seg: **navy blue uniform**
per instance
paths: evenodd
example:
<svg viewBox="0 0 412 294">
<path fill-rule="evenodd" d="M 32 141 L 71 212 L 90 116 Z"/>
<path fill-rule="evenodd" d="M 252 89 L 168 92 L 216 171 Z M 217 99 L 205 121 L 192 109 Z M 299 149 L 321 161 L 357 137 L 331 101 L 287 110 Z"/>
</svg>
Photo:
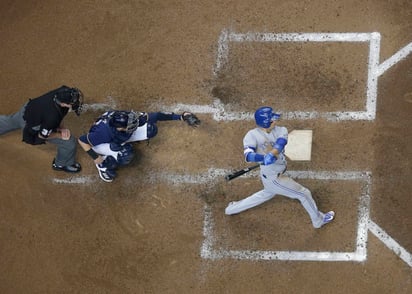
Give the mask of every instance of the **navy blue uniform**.
<svg viewBox="0 0 412 294">
<path fill-rule="evenodd" d="M 116 130 L 118 129 L 110 124 L 111 115 L 116 111 L 108 111 L 98 118 L 92 126 L 87 134 L 80 136 L 81 141 L 88 144 L 93 147 L 106 143 L 113 143 L 119 145 L 121 145 L 127 142 L 132 142 L 146 140 L 152 138 L 157 135 L 157 121 L 176 120 L 181 120 L 181 115 L 171 113 L 157 112 L 145 113 L 147 112 L 137 112 L 138 118 L 138 126 L 136 131 L 132 133 Z M 142 136 L 136 136 L 137 131 Z M 144 128 L 147 132 L 142 132 Z"/>
<path fill-rule="evenodd" d="M 176 120 L 182 120 L 182 115 L 172 113 L 158 112 L 149 112 L 119 111 L 115 110 L 106 112 L 95 121 L 91 127 L 88 133 L 79 137 L 80 145 L 96 160 L 100 155 L 105 160 L 100 164 L 96 164 L 101 179 L 107 182 L 112 182 L 116 175 L 115 169 L 119 166 L 129 164 L 132 160 L 134 155 L 133 146 L 129 143 L 134 142 L 147 140 L 157 135 L 158 128 L 156 123 L 159 121 Z M 88 149 L 90 145 L 91 150 Z"/>
</svg>

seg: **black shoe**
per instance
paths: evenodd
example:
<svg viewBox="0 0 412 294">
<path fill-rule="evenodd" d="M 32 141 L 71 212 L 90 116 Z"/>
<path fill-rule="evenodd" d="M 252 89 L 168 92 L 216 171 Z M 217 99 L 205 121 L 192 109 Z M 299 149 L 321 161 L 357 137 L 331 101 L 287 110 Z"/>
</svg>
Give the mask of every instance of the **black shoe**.
<svg viewBox="0 0 412 294">
<path fill-rule="evenodd" d="M 81 165 L 78 163 L 77 162 L 72 165 L 68 166 L 60 166 L 55 164 L 55 159 L 54 159 L 52 164 L 52 168 L 55 170 L 59 171 L 63 171 L 71 173 L 76 173 L 81 171 Z"/>
</svg>

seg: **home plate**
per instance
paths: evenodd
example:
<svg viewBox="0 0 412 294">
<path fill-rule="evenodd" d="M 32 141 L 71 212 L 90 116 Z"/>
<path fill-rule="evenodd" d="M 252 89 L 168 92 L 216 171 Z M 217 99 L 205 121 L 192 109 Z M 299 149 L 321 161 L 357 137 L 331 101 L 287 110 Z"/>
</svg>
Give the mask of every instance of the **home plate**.
<svg viewBox="0 0 412 294">
<path fill-rule="evenodd" d="M 288 134 L 288 142 L 285 148 L 285 154 L 290 160 L 297 161 L 311 161 L 312 134 L 312 130 L 294 130 Z"/>
</svg>

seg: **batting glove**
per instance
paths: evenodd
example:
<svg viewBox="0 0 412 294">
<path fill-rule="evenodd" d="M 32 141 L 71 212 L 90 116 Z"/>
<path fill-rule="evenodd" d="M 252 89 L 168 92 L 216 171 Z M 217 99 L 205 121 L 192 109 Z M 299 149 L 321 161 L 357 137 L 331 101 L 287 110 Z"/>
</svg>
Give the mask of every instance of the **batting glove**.
<svg viewBox="0 0 412 294">
<path fill-rule="evenodd" d="M 269 165 L 275 163 L 276 159 L 277 159 L 275 155 L 270 152 L 268 153 L 264 156 L 264 162 L 263 160 L 264 165 Z"/>
</svg>

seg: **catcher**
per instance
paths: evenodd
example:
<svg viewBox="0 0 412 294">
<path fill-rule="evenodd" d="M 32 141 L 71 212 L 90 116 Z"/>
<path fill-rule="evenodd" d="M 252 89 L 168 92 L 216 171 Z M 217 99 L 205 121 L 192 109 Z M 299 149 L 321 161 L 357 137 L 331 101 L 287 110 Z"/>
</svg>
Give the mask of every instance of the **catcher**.
<svg viewBox="0 0 412 294">
<path fill-rule="evenodd" d="M 112 182 L 116 176 L 116 169 L 120 166 L 128 165 L 132 160 L 134 156 L 134 151 L 131 142 L 143 141 L 155 137 L 158 131 L 157 122 L 159 121 L 180 120 L 186 122 L 189 126 L 196 127 L 200 125 L 200 121 L 195 114 L 188 112 L 184 112 L 181 114 L 162 112 L 140 112 L 119 110 L 107 111 L 97 119 L 93 124 L 88 133 L 79 137 L 78 141 L 80 145 L 93 160 L 97 168 L 100 178 L 106 182 Z"/>
</svg>

